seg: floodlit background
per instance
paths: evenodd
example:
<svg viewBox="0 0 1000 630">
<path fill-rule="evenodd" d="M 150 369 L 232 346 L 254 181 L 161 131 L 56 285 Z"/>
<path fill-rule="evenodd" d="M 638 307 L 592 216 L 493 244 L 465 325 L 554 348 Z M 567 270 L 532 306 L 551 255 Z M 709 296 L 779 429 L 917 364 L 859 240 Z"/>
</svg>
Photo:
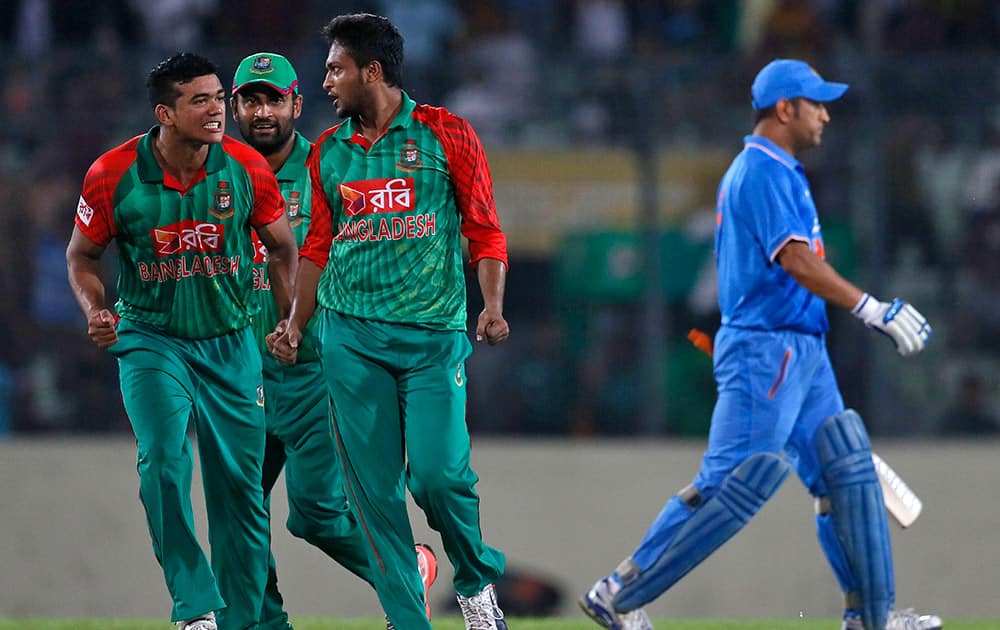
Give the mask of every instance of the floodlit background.
<svg viewBox="0 0 1000 630">
<path fill-rule="evenodd" d="M 379 2 L 236 0 L 5 0 L 0 25 L 0 228 L 7 239 L 0 261 L 0 452 L 34 453 L 54 445 L 116 444 L 114 478 L 128 481 L 103 509 L 126 515 L 134 559 L 116 569 L 151 574 L 152 601 L 166 601 L 145 536 L 130 466 L 130 428 L 122 410 L 114 361 L 89 343 L 82 316 L 66 284 L 64 255 L 84 172 L 100 153 L 147 129 L 154 121 L 143 90 L 147 69 L 179 49 L 213 58 L 227 87 L 239 58 L 260 50 L 281 52 L 296 65 L 306 102 L 299 129 L 312 139 L 337 119 L 321 88 L 326 47 L 318 30 L 338 13 L 368 10 L 392 17 L 407 40 L 403 87 L 417 100 L 445 106 L 474 123 L 490 159 L 501 221 L 508 234 L 511 257 L 506 306 L 513 337 L 499 348 L 478 347 L 469 363 L 469 428 L 484 450 L 484 528 L 529 566 L 536 540 L 530 531 L 491 530 L 489 501 L 517 510 L 519 489 L 504 484 L 504 456 L 518 458 L 543 445 L 577 465 L 576 448 L 627 455 L 629 439 L 686 453 L 690 466 L 658 468 L 662 458 L 606 464 L 602 476 L 634 488 L 633 475 L 657 481 L 622 507 L 636 523 L 623 532 L 577 474 L 533 489 L 579 496 L 578 513 L 539 498 L 537 519 L 564 519 L 567 532 L 589 518 L 605 524 L 580 544 L 570 563 L 589 557 L 582 576 L 548 559 L 536 574 L 561 587 L 563 613 L 578 584 L 591 581 L 629 552 L 663 500 L 694 474 L 714 399 L 710 361 L 685 340 L 692 326 L 713 334 L 718 326 L 712 253 L 715 186 L 753 124 L 748 88 L 757 70 L 776 56 L 805 58 L 827 79 L 852 85 L 845 98 L 833 104 L 822 147 L 802 155 L 822 220 L 828 259 L 845 275 L 884 300 L 901 295 L 929 317 L 936 334 L 928 350 L 912 360 L 899 359 L 889 343 L 842 312 L 831 311 L 830 350 L 847 403 L 862 412 L 878 449 L 893 449 L 894 466 L 940 491 L 924 501 L 940 515 L 976 502 L 966 478 L 931 482 L 930 470 L 948 470 L 938 451 L 953 456 L 975 440 L 981 462 L 989 462 L 1000 421 L 1000 9 L 990 0 L 478 0 L 386 0 Z M 64 569 L 56 556 L 25 553 L 26 536 L 45 550 L 44 530 L 15 524 L 37 521 L 36 504 L 59 500 L 59 476 L 29 476 L 22 459 L 0 457 L 3 564 L 50 558 L 50 576 Z M 0 614 L 47 614 L 57 595 L 31 600 L 0 599 Z M 898 538 L 917 549 L 940 548 L 939 529 L 918 525 Z M 828 575 L 811 590 L 836 615 L 836 596 Z M 922 580 L 941 579 L 938 560 L 912 567 Z M 996 465 L 967 472 L 987 488 L 997 478 Z M 106 472 L 82 464 L 78 474 L 101 484 Z M 475 281 L 470 277 L 470 314 L 482 308 Z M 79 560 L 85 575 L 104 574 L 87 555 Z M 73 468 L 80 459 L 58 457 L 45 466 Z M 117 270 L 113 252 L 105 259 L 109 284 Z M 807 562 L 826 576 L 817 552 Z M 734 559 L 733 571 L 760 570 Z M 317 556 L 300 542 L 288 547 Z M 275 519 L 275 540 L 286 535 Z M 75 513 L 92 517 L 85 502 Z"/>
</svg>

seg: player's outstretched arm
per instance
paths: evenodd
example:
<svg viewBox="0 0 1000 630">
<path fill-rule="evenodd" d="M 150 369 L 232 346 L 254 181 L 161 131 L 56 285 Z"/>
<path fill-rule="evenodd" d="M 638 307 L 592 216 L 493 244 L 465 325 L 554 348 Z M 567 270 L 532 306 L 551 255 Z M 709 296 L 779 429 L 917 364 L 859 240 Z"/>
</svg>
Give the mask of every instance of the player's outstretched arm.
<svg viewBox="0 0 1000 630">
<path fill-rule="evenodd" d="M 103 349 L 115 344 L 118 340 L 116 329 L 117 316 L 106 307 L 106 291 L 100 276 L 100 267 L 99 262 L 105 248 L 95 243 L 82 233 L 79 228 L 75 226 L 66 253 L 68 280 L 76 299 L 88 321 L 88 333 L 93 342 L 99 347 Z"/>
<path fill-rule="evenodd" d="M 476 340 L 481 341 L 485 339 L 490 345 L 495 345 L 504 341 L 509 337 L 510 332 L 509 325 L 503 316 L 503 304 L 506 276 L 506 266 L 502 261 L 491 258 L 484 258 L 479 260 L 476 266 L 478 280 L 484 301 L 484 308 L 477 319 Z"/>
<path fill-rule="evenodd" d="M 907 356 L 920 352 L 928 343 L 932 334 L 932 330 L 926 319 L 911 305 L 897 298 L 890 302 L 882 302 L 864 292 L 841 276 L 831 265 L 811 251 L 806 242 L 792 241 L 783 247 L 777 258 L 784 270 L 806 289 L 830 303 L 848 309 L 868 326 L 888 336 L 894 343 L 900 355 Z"/>
<path fill-rule="evenodd" d="M 299 260 L 294 287 L 294 294 L 288 319 L 280 321 L 275 330 L 267 338 L 267 344 L 270 351 L 281 364 L 294 365 L 297 359 L 297 351 L 303 335 L 302 331 L 311 318 L 316 309 L 318 288 L 323 269 L 307 258 L 303 257 Z"/>
</svg>

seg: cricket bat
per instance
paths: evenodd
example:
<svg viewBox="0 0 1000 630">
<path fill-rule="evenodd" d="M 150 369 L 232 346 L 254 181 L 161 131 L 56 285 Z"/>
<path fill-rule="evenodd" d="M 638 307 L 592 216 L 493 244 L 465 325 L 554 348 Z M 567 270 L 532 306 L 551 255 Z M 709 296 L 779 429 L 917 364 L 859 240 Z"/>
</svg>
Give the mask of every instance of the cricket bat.
<svg viewBox="0 0 1000 630">
<path fill-rule="evenodd" d="M 873 450 L 872 458 L 883 493 L 885 506 L 889 514 L 901 528 L 907 528 L 918 518 L 922 510 L 922 501 L 908 486 L 896 472 L 879 456 Z"/>
<path fill-rule="evenodd" d="M 872 451 L 872 459 L 883 494 L 885 507 L 891 518 L 903 529 L 907 528 L 912 525 L 919 516 L 922 510 L 922 502 L 903 480 L 882 458 Z M 699 349 L 711 357 L 713 353 L 713 340 L 708 334 L 693 328 L 688 334 L 688 339 Z"/>
</svg>

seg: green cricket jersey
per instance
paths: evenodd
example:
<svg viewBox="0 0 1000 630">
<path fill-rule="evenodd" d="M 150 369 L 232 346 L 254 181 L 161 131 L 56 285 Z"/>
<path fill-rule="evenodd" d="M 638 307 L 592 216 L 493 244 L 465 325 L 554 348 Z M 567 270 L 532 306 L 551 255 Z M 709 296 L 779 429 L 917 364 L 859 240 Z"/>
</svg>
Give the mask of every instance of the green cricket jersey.
<svg viewBox="0 0 1000 630">
<path fill-rule="evenodd" d="M 414 325 L 439 330 L 465 330 L 466 320 L 466 290 L 460 237 L 467 237 L 473 266 L 483 258 L 495 258 L 507 264 L 506 240 L 497 218 L 490 172 L 482 146 L 469 123 L 444 109 L 416 103 L 403 92 L 402 109 L 382 136 L 370 144 L 351 119 L 322 133 L 308 162 L 313 186 L 311 227 L 300 254 L 324 269 L 317 297 L 320 306 L 357 318 Z"/>
<path fill-rule="evenodd" d="M 280 218 L 284 208 L 275 178 L 264 159 L 252 149 L 226 136 L 220 144 L 210 145 L 202 173 L 187 189 L 159 167 L 151 147 L 160 128 L 155 128 L 106 153 L 96 160 L 86 175 L 77 210 L 76 225 L 92 242 L 104 246 L 114 239 L 119 247 L 120 270 L 116 311 L 123 318 L 150 325 L 171 336 L 200 339 L 224 334 L 247 326 L 256 308 L 251 292 L 251 266 L 254 254 L 250 228 L 266 225 Z"/>
<path fill-rule="evenodd" d="M 284 198 L 287 217 L 300 247 L 304 241 L 310 224 L 312 190 L 306 160 L 313 145 L 304 137 L 296 131 L 294 146 L 286 161 L 276 174 L 278 185 Z M 253 270 L 253 283 L 254 295 L 259 304 L 258 314 L 254 316 L 252 326 L 263 354 L 267 355 L 266 336 L 273 331 L 279 319 L 279 314 L 271 292 L 267 266 L 267 250 L 254 233 L 255 252 Z M 306 334 L 298 350 L 298 362 L 315 361 L 318 357 L 311 335 Z"/>
</svg>

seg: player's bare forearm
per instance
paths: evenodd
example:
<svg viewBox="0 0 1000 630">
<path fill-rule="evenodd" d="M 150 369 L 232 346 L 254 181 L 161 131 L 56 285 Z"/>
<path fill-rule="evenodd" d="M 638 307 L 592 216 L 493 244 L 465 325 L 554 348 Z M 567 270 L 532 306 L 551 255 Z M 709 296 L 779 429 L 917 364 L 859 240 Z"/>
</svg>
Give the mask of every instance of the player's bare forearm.
<svg viewBox="0 0 1000 630">
<path fill-rule="evenodd" d="M 114 345 L 118 339 L 116 327 L 118 318 L 106 307 L 106 290 L 100 276 L 100 258 L 105 248 L 95 243 L 80 232 L 78 228 L 75 228 L 66 252 L 68 280 L 72 290 L 87 320 L 88 326 L 88 335 L 97 346 L 103 349 Z"/>
<path fill-rule="evenodd" d="M 100 276 L 100 259 L 105 248 L 90 241 L 78 228 L 74 228 L 66 253 L 68 280 L 75 297 L 83 312 L 87 316 L 106 308 L 106 290 Z"/>
<path fill-rule="evenodd" d="M 847 309 L 852 309 L 864 294 L 861 290 L 838 273 L 831 265 L 811 251 L 806 243 L 799 241 L 791 241 L 783 247 L 777 258 L 783 269 L 801 285 L 812 293 L 832 304 Z"/>
<path fill-rule="evenodd" d="M 296 242 L 286 218 L 283 214 L 280 219 L 272 223 L 257 229 L 258 235 L 268 250 L 268 276 L 271 282 L 272 294 L 281 318 L 287 317 L 290 311 L 293 292 L 293 281 L 296 275 L 298 259 L 298 252 Z"/>
<path fill-rule="evenodd" d="M 272 294 L 281 318 L 287 317 L 290 311 L 293 292 L 293 280 L 295 276 L 297 263 L 297 255 L 294 249 L 272 254 L 269 250 L 268 267 L 268 275 L 272 289 Z"/>
<path fill-rule="evenodd" d="M 483 258 L 477 262 L 477 275 L 484 303 L 484 307 L 478 318 L 476 334 L 477 341 L 487 340 L 490 345 L 494 345 L 507 339 L 510 333 L 509 326 L 503 316 L 503 303 L 506 278 L 506 266 L 502 261 L 491 258 Z"/>
<path fill-rule="evenodd" d="M 483 258 L 477 264 L 477 276 L 484 302 L 484 309 L 502 313 L 506 276 L 506 266 L 502 261 L 491 258 Z"/>
<path fill-rule="evenodd" d="M 317 303 L 317 293 L 320 279 L 324 270 L 307 258 L 302 257 L 299 261 L 294 288 L 294 295 L 288 320 L 300 330 L 303 329 L 312 317 L 316 309 Z"/>
</svg>

